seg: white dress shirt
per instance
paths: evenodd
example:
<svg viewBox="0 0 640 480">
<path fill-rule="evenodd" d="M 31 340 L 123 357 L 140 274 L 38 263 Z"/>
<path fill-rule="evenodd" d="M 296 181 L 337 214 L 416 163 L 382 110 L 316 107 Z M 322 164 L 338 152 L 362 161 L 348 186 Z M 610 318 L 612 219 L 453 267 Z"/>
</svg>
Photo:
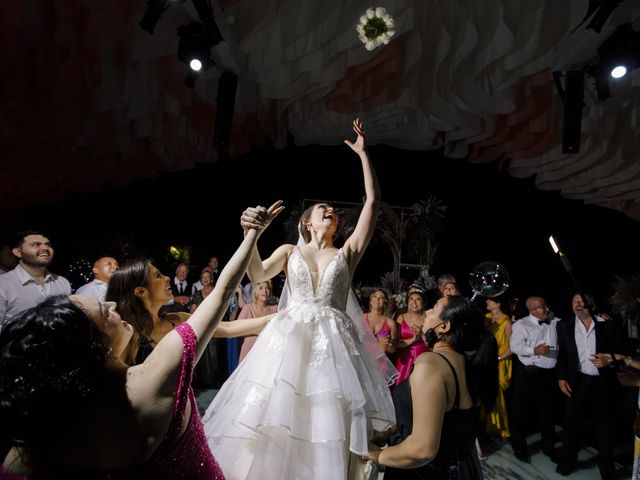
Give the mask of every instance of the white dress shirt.
<svg viewBox="0 0 640 480">
<path fill-rule="evenodd" d="M 20 264 L 12 270 L 4 274 L 0 275 L 0 327 L 3 322 L 16 316 L 20 313 L 36 305 L 41 301 L 50 296 L 62 294 L 67 295 L 71 295 L 71 286 L 67 279 L 61 276 L 48 272 L 43 283 L 39 284 L 23 269 Z"/>
<path fill-rule="evenodd" d="M 595 323 L 593 320 L 588 330 L 585 327 L 581 321 L 576 316 L 575 320 L 574 335 L 580 364 L 579 371 L 584 374 L 592 376 L 598 376 L 599 374 L 598 368 L 592 363 L 591 358 L 596 353 L 596 340 Z M 603 321 L 601 317 L 596 317 L 596 321 Z"/>
<path fill-rule="evenodd" d="M 528 315 L 515 322 L 513 326 L 510 342 L 511 351 L 518 356 L 519 360 L 526 366 L 534 366 L 547 369 L 554 368 L 556 364 L 558 351 L 557 346 L 557 338 L 556 325 L 559 319 L 555 317 L 549 321 L 549 325 L 544 323 L 540 324 L 538 318 L 532 315 Z M 534 352 L 535 347 L 541 344 L 549 345 L 550 349 L 548 356 L 540 355 L 536 355 Z"/>
<path fill-rule="evenodd" d="M 82 286 L 77 289 L 76 294 L 87 296 L 95 299 L 100 302 L 104 302 L 105 300 L 107 289 L 108 284 L 104 282 L 97 279 L 92 280 L 94 281 L 89 282 Z"/>
</svg>

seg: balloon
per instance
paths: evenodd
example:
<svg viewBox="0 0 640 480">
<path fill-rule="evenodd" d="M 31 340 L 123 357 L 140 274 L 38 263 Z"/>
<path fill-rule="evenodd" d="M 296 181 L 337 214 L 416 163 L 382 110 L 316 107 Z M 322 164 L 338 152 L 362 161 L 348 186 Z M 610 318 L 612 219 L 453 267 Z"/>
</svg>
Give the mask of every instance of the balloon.
<svg viewBox="0 0 640 480">
<path fill-rule="evenodd" d="M 469 282 L 474 292 L 474 296 L 479 295 L 490 298 L 498 296 L 505 292 L 508 288 L 510 284 L 510 280 L 508 272 L 501 264 L 490 261 L 486 261 L 477 265 L 469 274 Z"/>
</svg>

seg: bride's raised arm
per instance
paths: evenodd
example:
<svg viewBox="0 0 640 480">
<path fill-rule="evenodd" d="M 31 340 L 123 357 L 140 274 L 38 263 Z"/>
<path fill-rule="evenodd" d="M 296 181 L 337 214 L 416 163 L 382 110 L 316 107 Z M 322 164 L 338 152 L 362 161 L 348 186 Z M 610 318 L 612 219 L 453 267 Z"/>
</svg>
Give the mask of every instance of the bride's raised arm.
<svg viewBox="0 0 640 480">
<path fill-rule="evenodd" d="M 364 134 L 365 135 L 363 123 L 359 118 L 353 121 L 353 129 L 357 136 L 355 142 L 347 140 L 343 141 L 360 157 L 362 164 L 362 168 L 366 198 L 356 226 L 353 232 L 346 242 L 343 248 L 348 259 L 352 271 L 359 261 L 374 233 L 378 212 L 381 195 L 380 188 L 376 174 L 366 150 Z"/>
</svg>

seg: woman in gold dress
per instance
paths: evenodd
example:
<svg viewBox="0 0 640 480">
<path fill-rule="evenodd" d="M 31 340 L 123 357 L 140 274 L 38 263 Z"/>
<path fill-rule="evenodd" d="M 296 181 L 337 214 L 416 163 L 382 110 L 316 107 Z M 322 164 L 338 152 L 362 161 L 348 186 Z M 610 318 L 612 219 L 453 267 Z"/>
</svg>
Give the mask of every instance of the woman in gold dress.
<svg viewBox="0 0 640 480">
<path fill-rule="evenodd" d="M 500 297 L 486 299 L 486 306 L 489 311 L 486 315 L 488 322 L 487 328 L 492 332 L 496 339 L 499 353 L 498 360 L 499 388 L 495 407 L 493 411 L 486 413 L 485 418 L 485 428 L 487 433 L 498 436 L 502 441 L 506 441 L 510 436 L 510 431 L 507 413 L 507 408 L 505 394 L 506 389 L 510 386 L 512 374 L 512 354 L 509 343 L 512 331 L 511 318 L 502 309 L 502 305 L 506 310 L 509 304 Z"/>
</svg>

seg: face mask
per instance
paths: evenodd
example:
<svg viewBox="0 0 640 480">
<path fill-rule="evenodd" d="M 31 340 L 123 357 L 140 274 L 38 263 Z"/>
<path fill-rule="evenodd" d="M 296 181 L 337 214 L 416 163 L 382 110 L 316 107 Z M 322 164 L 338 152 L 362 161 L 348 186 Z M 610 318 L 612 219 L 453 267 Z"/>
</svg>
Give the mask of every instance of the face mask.
<svg viewBox="0 0 640 480">
<path fill-rule="evenodd" d="M 442 322 L 434 327 L 429 328 L 426 332 L 424 336 L 424 339 L 428 346 L 430 350 L 432 350 L 436 343 L 440 340 L 440 336 L 436 333 L 435 329 L 439 326 L 444 324 L 446 322 Z"/>
</svg>

